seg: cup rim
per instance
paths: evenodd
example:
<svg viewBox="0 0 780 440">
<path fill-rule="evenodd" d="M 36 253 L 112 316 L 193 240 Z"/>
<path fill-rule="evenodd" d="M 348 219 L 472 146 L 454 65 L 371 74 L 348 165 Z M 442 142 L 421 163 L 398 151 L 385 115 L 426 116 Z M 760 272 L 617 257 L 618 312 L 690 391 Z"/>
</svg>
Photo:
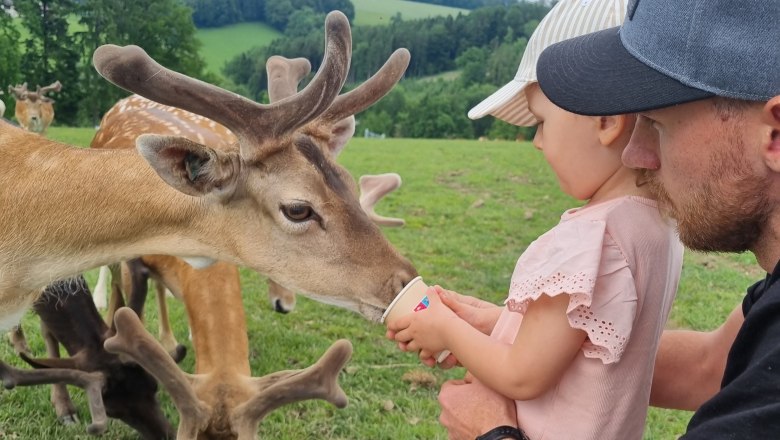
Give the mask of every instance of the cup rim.
<svg viewBox="0 0 780 440">
<path fill-rule="evenodd" d="M 417 281 L 422 279 L 422 276 L 417 276 L 410 281 L 396 296 L 393 300 L 387 307 L 381 318 L 380 323 L 384 323 L 385 319 L 395 305 L 400 299 L 408 290 L 410 286 L 416 283 Z"/>
</svg>

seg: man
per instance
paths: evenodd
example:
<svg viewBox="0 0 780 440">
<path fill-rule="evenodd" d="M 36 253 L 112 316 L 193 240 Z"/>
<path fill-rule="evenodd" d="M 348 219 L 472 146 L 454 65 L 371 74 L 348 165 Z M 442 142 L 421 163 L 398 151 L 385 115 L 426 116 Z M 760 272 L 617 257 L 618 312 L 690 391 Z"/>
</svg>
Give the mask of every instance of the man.
<svg viewBox="0 0 780 440">
<path fill-rule="evenodd" d="M 536 69 L 541 89 L 557 105 L 572 112 L 589 115 L 606 115 L 639 112 L 637 126 L 622 158 L 626 166 L 647 169 L 647 178 L 665 210 L 677 220 L 681 240 L 691 249 L 704 251 L 753 252 L 760 266 L 770 274 L 749 288 L 743 302 L 720 329 L 712 333 L 670 332 L 664 335 L 656 364 L 652 402 L 669 407 L 697 409 L 683 439 L 767 439 L 780 437 L 780 282 L 780 172 L 780 2 L 776 0 L 635 0 L 629 5 L 624 26 L 557 43 L 543 52 Z M 459 410 L 445 395 L 442 420 L 452 420 Z"/>
</svg>

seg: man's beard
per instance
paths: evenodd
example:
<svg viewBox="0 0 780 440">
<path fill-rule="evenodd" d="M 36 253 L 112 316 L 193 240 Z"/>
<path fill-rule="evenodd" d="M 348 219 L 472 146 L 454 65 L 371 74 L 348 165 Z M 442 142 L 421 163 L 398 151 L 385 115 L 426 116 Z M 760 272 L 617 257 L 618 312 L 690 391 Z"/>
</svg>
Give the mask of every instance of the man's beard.
<svg viewBox="0 0 780 440">
<path fill-rule="evenodd" d="M 770 187 L 767 176 L 760 176 L 753 172 L 742 156 L 744 149 L 732 143 L 731 148 L 713 158 L 711 162 L 719 165 L 710 169 L 702 180 L 691 185 L 685 194 L 679 194 L 675 202 L 657 178 L 657 174 L 651 171 L 645 171 L 646 182 L 650 190 L 657 199 L 661 210 L 665 214 L 677 220 L 677 227 L 681 241 L 692 250 L 704 251 L 742 252 L 754 248 L 759 239 L 771 215 L 766 190 Z"/>
</svg>

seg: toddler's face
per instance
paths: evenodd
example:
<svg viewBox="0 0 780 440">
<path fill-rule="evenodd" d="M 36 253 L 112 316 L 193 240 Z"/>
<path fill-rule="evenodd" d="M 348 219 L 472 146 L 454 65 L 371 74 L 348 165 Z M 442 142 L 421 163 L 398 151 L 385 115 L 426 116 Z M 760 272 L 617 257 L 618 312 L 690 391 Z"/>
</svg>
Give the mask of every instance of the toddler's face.
<svg viewBox="0 0 780 440">
<path fill-rule="evenodd" d="M 536 148 L 543 152 L 545 158 L 555 172 L 562 190 L 576 199 L 583 200 L 590 199 L 596 192 L 622 165 L 620 156 L 622 149 L 608 148 L 601 144 L 600 137 L 601 118 L 577 115 L 569 112 L 553 104 L 540 89 L 537 83 L 528 86 L 525 91 L 529 109 L 539 121 L 533 143 Z"/>
</svg>

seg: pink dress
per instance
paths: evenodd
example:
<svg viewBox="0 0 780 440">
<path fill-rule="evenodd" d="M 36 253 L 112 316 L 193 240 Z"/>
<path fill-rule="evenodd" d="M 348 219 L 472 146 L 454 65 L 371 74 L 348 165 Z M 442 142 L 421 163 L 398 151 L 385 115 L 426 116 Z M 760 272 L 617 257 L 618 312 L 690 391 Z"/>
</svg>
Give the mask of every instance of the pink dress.
<svg viewBox="0 0 780 440">
<path fill-rule="evenodd" d="M 673 223 L 661 217 L 655 201 L 640 197 L 628 196 L 565 212 L 559 224 L 532 243 L 519 259 L 513 274 L 506 305 L 491 336 L 507 343 L 514 341 L 528 304 L 543 295 L 569 295 L 568 320 L 572 327 L 586 331 L 588 336 L 581 350 L 558 384 L 536 400 L 516 401 L 519 424 L 531 440 L 589 440 L 629 440 L 642 438 L 646 418 L 656 349 L 676 292 L 682 264 L 683 248 L 677 237 Z"/>
</svg>

